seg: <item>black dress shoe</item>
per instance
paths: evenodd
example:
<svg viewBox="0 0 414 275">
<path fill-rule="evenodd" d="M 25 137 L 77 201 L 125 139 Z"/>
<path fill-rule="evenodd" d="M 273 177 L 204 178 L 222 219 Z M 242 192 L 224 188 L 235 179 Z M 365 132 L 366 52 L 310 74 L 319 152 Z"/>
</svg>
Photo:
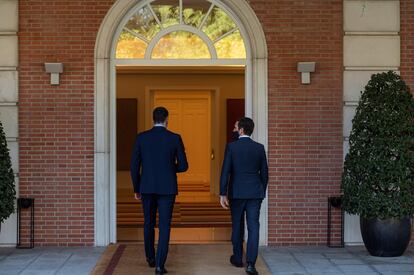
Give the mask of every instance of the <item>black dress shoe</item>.
<svg viewBox="0 0 414 275">
<path fill-rule="evenodd" d="M 254 265 L 250 264 L 248 264 L 246 268 L 246 273 L 250 275 L 258 275 L 258 273 Z"/>
<path fill-rule="evenodd" d="M 156 259 L 153 259 L 147 258 L 146 260 L 148 264 L 149 267 L 155 267 L 155 263 L 156 265 L 155 260 Z"/>
<path fill-rule="evenodd" d="M 168 272 L 165 268 L 157 267 L 156 267 L 155 271 L 156 275 L 160 275 L 168 273 Z"/>
<path fill-rule="evenodd" d="M 233 266 L 241 268 L 242 266 L 243 268 L 243 263 L 241 262 L 236 261 L 234 256 L 233 254 L 230 258 L 230 262 Z"/>
</svg>

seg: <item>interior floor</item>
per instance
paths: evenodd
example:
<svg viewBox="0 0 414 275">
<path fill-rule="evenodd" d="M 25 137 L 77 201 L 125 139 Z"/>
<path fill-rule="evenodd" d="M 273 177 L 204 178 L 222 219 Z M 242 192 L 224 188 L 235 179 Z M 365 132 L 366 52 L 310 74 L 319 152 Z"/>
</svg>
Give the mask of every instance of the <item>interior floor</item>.
<svg viewBox="0 0 414 275">
<path fill-rule="evenodd" d="M 171 243 L 196 243 L 225 242 L 230 241 L 231 225 L 230 211 L 224 209 L 220 206 L 218 197 L 210 195 L 210 192 L 194 192 L 186 191 L 179 194 L 176 199 L 174 207 L 172 224 L 171 239 Z M 131 188 L 118 188 L 117 193 L 117 234 L 119 242 L 139 242 L 143 241 L 143 213 L 141 203 L 134 199 Z"/>
</svg>

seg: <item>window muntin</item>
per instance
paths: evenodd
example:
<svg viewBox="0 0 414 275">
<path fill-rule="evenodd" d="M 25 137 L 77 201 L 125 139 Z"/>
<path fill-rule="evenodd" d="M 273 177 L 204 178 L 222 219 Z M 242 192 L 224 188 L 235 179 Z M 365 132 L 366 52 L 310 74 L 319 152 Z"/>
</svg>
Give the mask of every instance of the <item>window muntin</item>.
<svg viewBox="0 0 414 275">
<path fill-rule="evenodd" d="M 142 40 L 136 37 L 136 36 L 125 30 L 121 32 L 121 34 L 117 44 L 116 53 L 116 57 L 120 59 L 139 59 L 144 58 L 146 49 L 148 45 Z"/>
<path fill-rule="evenodd" d="M 217 51 L 217 57 L 221 59 L 229 59 L 246 58 L 246 52 L 244 44 L 243 39 L 239 31 L 234 31 L 234 32 L 223 38 L 219 40 L 215 43 L 216 53 Z"/>
<path fill-rule="evenodd" d="M 219 38 L 223 35 L 230 31 L 237 28 L 236 24 L 222 9 L 218 7 L 214 7 L 210 14 L 209 14 L 205 23 L 202 28 L 202 31 L 207 34 L 208 37 L 213 41 Z"/>
<path fill-rule="evenodd" d="M 140 9 L 129 19 L 124 28 L 124 30 L 128 30 L 138 34 L 140 36 L 144 37 L 145 39 L 150 40 L 160 31 L 160 27 L 157 22 L 150 9 L 148 6 L 144 6 L 144 7 Z"/>
<path fill-rule="evenodd" d="M 180 18 L 179 20 L 180 12 L 179 1 L 177 0 L 157 0 L 152 2 L 151 1 L 150 7 L 151 6 L 160 23 L 161 23 L 162 28 L 166 28 L 170 26 L 180 24 Z"/>
<path fill-rule="evenodd" d="M 119 59 L 142 59 L 146 58 L 157 59 L 203 59 L 216 58 L 216 51 L 218 59 L 246 59 L 245 45 L 238 26 L 224 10 L 205 0 L 155 0 L 148 3 L 133 14 L 126 23 L 119 37 L 116 48 L 115 57 Z M 147 48 L 150 43 L 156 43 L 155 47 Z M 156 35 L 162 30 L 163 36 Z M 188 32 L 189 27 L 195 30 Z M 159 39 L 158 41 L 150 42 L 154 39 Z"/>
<path fill-rule="evenodd" d="M 192 26 L 196 28 L 200 27 L 205 17 L 209 11 L 209 10 L 212 5 L 211 3 L 204 0 L 183 0 L 183 10 L 182 14 L 183 18 L 183 22 L 184 24 Z"/>
</svg>

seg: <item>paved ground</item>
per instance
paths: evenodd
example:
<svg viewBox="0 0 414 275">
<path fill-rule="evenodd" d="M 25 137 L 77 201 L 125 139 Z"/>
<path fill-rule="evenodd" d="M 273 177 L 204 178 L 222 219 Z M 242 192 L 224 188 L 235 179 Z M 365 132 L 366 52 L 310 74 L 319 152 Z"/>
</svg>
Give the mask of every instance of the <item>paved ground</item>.
<svg viewBox="0 0 414 275">
<path fill-rule="evenodd" d="M 21 274 L 26 275 L 41 275 L 58 274 L 77 275 L 88 274 L 93 269 L 101 254 L 106 249 L 103 247 L 80 247 L 74 248 L 38 247 L 40 248 L 28 249 L 0 248 L 0 275 L 7 275 Z"/>
<path fill-rule="evenodd" d="M 378 274 L 391 275 L 414 274 L 414 248 L 410 247 L 401 257 L 397 257 L 387 258 L 370 256 L 364 246 L 352 246 L 344 248 L 312 247 L 274 248 L 268 247 L 261 249 L 261 254 L 273 274 L 280 275 L 284 274 L 295 275 L 315 274 L 313 275 L 326 274 L 332 275 L 339 274 L 368 275 Z"/>
<path fill-rule="evenodd" d="M 267 247 L 261 249 L 261 254 L 266 262 L 272 273 L 278 275 L 284 274 L 288 275 L 350 274 L 361 275 L 382 274 L 386 275 L 391 274 L 395 275 L 400 274 L 404 275 L 414 274 L 414 248 L 410 247 L 403 256 L 394 258 L 382 258 L 370 256 L 362 246 L 342 248 L 312 247 L 277 248 Z M 105 248 L 65 248 L 48 247 L 44 248 L 24 249 L 4 248 L 0 248 L 0 275 L 7 275 L 20 274 L 29 275 L 66 274 L 77 275 L 88 274 L 92 270 Z"/>
</svg>

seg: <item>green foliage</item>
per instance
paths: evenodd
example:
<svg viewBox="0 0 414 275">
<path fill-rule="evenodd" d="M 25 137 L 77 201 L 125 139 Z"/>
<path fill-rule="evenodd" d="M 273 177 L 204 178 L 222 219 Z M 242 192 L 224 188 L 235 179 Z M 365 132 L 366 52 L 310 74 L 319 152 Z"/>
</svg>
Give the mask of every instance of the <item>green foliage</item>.
<svg viewBox="0 0 414 275">
<path fill-rule="evenodd" d="M 343 202 L 344 209 L 351 214 L 357 214 L 365 218 L 385 218 L 411 216 L 414 212 L 414 100 L 409 88 L 401 78 L 395 73 L 390 71 L 373 75 L 365 88 L 357 107 L 350 136 L 350 150 L 345 160 L 342 182 L 342 187 L 344 195 Z"/>
<path fill-rule="evenodd" d="M 215 7 L 207 20 L 207 21 L 204 27 L 202 28 L 205 33 L 213 40 L 233 29 L 237 27 L 235 23 L 233 21 L 224 11 L 217 7 Z"/>
<path fill-rule="evenodd" d="M 184 22 L 188 25 L 191 25 L 197 27 L 201 24 L 202 20 L 203 19 L 205 15 L 202 10 L 196 10 L 191 8 L 187 8 L 183 10 L 183 18 Z"/>
<path fill-rule="evenodd" d="M 5 135 L 2 124 L 0 121 L 0 224 L 5 220 L 13 213 L 15 209 L 15 205 L 16 195 L 14 183 L 14 175 L 11 166 L 11 162 L 9 154 L 9 151 L 7 147 L 7 143 Z"/>
</svg>

